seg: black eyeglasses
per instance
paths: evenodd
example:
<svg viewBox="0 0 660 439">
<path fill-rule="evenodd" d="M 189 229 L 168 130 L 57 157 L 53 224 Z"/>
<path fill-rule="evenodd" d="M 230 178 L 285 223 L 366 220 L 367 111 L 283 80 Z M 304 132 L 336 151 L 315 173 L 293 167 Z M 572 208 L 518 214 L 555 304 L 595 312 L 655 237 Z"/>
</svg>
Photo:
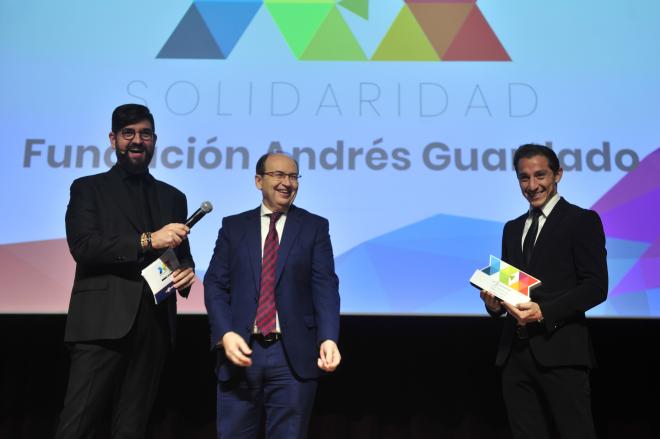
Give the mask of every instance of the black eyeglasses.
<svg viewBox="0 0 660 439">
<path fill-rule="evenodd" d="M 137 133 L 142 141 L 150 141 L 155 137 L 155 133 L 152 130 L 146 129 Z M 136 132 L 133 128 L 125 128 L 120 131 L 121 136 L 126 140 L 132 140 L 135 138 Z"/>
<path fill-rule="evenodd" d="M 270 172 L 265 172 L 261 175 L 267 175 L 275 179 L 276 180 L 281 181 L 288 177 L 289 180 L 293 182 L 297 182 L 302 176 L 298 174 L 294 173 L 285 173 L 281 171 L 268 171 Z"/>
</svg>

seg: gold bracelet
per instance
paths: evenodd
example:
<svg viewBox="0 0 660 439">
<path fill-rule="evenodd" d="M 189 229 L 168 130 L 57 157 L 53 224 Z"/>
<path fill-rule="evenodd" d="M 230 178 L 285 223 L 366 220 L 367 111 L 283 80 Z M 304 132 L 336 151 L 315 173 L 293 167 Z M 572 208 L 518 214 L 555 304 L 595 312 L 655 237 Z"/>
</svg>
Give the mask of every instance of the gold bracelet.
<svg viewBox="0 0 660 439">
<path fill-rule="evenodd" d="M 148 242 L 147 233 L 142 233 L 140 236 L 140 244 L 142 251 L 145 251 L 147 248 Z"/>
<path fill-rule="evenodd" d="M 152 239 L 151 232 L 147 232 L 146 235 L 147 242 L 147 246 L 149 250 L 153 249 L 152 244 Z"/>
</svg>

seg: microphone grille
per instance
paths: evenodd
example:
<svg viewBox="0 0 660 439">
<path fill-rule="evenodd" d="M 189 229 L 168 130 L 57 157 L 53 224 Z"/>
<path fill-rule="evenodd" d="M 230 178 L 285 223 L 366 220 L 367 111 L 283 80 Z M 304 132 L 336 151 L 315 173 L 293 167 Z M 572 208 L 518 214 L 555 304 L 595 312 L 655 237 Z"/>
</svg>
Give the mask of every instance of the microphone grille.
<svg viewBox="0 0 660 439">
<path fill-rule="evenodd" d="M 212 211 L 213 210 L 213 206 L 210 201 L 205 201 L 201 204 L 200 208 L 204 213 L 208 213 Z"/>
</svg>

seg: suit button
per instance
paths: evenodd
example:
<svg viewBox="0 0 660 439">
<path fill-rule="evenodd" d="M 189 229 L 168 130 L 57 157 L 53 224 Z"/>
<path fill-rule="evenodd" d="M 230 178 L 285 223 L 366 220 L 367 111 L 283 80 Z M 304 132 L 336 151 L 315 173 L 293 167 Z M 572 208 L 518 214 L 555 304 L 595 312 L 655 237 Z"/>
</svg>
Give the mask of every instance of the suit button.
<svg viewBox="0 0 660 439">
<path fill-rule="evenodd" d="M 115 260 L 116 258 L 116 260 L 122 262 L 120 261 L 124 261 L 124 257 L 122 256 L 116 256 Z"/>
</svg>

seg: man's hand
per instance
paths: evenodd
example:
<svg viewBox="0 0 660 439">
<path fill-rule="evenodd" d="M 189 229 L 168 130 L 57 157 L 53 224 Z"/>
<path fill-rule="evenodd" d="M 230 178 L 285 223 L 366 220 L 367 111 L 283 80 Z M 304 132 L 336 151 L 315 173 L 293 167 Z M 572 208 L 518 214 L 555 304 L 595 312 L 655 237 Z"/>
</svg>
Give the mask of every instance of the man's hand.
<svg viewBox="0 0 660 439">
<path fill-rule="evenodd" d="M 153 249 L 177 248 L 186 237 L 190 230 L 188 227 L 183 224 L 177 223 L 171 223 L 166 225 L 156 232 L 151 233 L 151 245 Z"/>
<path fill-rule="evenodd" d="M 341 360 L 341 356 L 338 348 L 335 342 L 331 340 L 326 340 L 321 344 L 320 349 L 320 353 L 317 362 L 318 367 L 324 371 L 328 372 L 332 372 L 336 369 L 339 364 Z"/>
<path fill-rule="evenodd" d="M 174 286 L 178 291 L 189 288 L 193 284 L 195 280 L 195 276 L 194 272 L 192 268 L 177 268 L 173 273 L 173 278 Z"/>
<path fill-rule="evenodd" d="M 489 310 L 493 312 L 498 313 L 502 311 L 502 306 L 500 300 L 490 292 L 481 289 L 480 296 L 484 302 Z"/>
<path fill-rule="evenodd" d="M 225 352 L 226 357 L 234 364 L 238 366 L 245 367 L 251 366 L 252 362 L 249 356 L 252 352 L 252 351 L 244 340 L 239 334 L 229 331 L 222 338 L 221 345 Z"/>
<path fill-rule="evenodd" d="M 543 321 L 543 315 L 539 305 L 535 302 L 529 301 L 531 302 L 521 303 L 515 306 L 509 304 L 503 301 L 502 304 L 506 309 L 508 313 L 515 317 L 519 325 L 523 326 L 528 323 L 539 322 Z"/>
</svg>

